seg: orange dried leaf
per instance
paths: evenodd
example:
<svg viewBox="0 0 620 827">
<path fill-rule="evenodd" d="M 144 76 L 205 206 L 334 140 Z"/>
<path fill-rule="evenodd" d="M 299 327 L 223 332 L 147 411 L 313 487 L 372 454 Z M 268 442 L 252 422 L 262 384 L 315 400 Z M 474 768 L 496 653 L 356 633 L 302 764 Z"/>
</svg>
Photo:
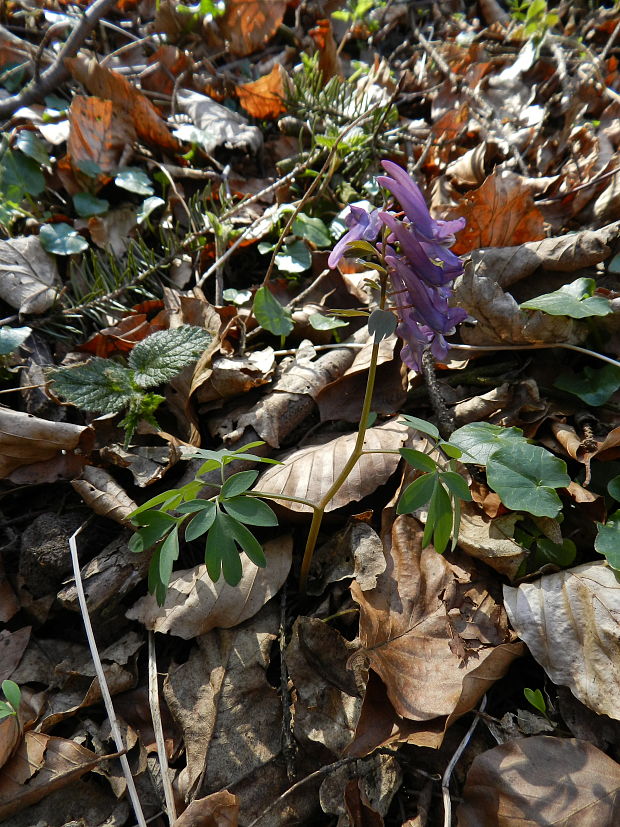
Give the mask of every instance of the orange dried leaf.
<svg viewBox="0 0 620 827">
<path fill-rule="evenodd" d="M 287 0 L 228 0 L 225 14 L 217 20 L 217 25 L 221 34 L 229 44 L 229 49 L 232 54 L 241 57 L 248 55 L 257 50 L 264 47 L 281 25 L 287 5 Z"/>
<path fill-rule="evenodd" d="M 119 161 L 127 145 L 131 145 L 136 137 L 135 129 L 127 112 L 122 109 L 115 109 L 112 101 L 94 97 L 76 96 L 72 102 L 69 113 L 70 130 L 67 148 L 72 167 L 79 177 L 79 161 L 94 161 L 104 173 L 113 173 L 118 167 Z"/>
<path fill-rule="evenodd" d="M 252 116 L 258 119 L 270 119 L 275 118 L 286 111 L 283 101 L 285 86 L 285 72 L 281 64 L 276 63 L 268 74 L 252 82 L 239 85 L 236 90 L 241 106 Z"/>
<path fill-rule="evenodd" d="M 326 19 L 319 19 L 316 26 L 308 32 L 313 39 L 319 55 L 318 64 L 323 80 L 326 81 L 335 76 L 343 76 L 342 68 L 332 30 L 331 22 Z"/>
</svg>

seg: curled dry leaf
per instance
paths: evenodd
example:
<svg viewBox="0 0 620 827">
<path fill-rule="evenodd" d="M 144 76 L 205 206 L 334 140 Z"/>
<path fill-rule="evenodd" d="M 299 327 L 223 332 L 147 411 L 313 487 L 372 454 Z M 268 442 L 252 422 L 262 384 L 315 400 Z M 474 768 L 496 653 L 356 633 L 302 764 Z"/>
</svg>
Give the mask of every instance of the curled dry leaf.
<svg viewBox="0 0 620 827">
<path fill-rule="evenodd" d="M 329 489 L 351 454 L 358 434 L 354 433 L 341 436 L 326 442 L 293 451 L 283 458 L 283 465 L 273 466 L 263 473 L 256 486 L 256 490 L 299 497 L 317 504 Z M 362 456 L 343 485 L 326 507 L 326 511 L 335 510 L 370 494 L 387 481 L 397 468 L 400 458 L 399 453 L 370 453 Z M 392 421 L 367 430 L 364 445 L 365 450 L 396 451 L 407 441 L 408 428 L 400 423 Z M 275 500 L 280 504 L 291 511 L 311 513 L 311 507 L 301 503 Z"/>
<path fill-rule="evenodd" d="M 508 247 L 545 238 L 543 216 L 534 203 L 530 188 L 525 185 L 519 175 L 508 170 L 498 168 L 489 176 L 479 188 L 466 194 L 461 203 L 454 207 L 444 208 L 442 217 L 447 218 L 465 217 L 467 222 L 465 229 L 459 233 L 453 251 L 459 255 L 481 247 Z"/>
<path fill-rule="evenodd" d="M 415 722 L 424 722 L 443 717 L 447 726 L 457 717 L 472 709 L 489 687 L 504 674 L 512 660 L 521 654 L 523 648 L 512 640 L 505 612 L 486 589 L 473 563 L 465 558 L 457 565 L 452 565 L 431 547 L 421 550 L 422 527 L 413 518 L 401 516 L 394 521 L 390 535 L 384 538 L 386 571 L 378 576 L 376 588 L 364 592 L 355 581 L 351 587 L 352 596 L 360 607 L 360 641 L 370 666 L 382 679 L 390 701 L 397 715 Z"/>
<path fill-rule="evenodd" d="M 79 478 L 72 480 L 72 486 L 95 513 L 113 520 L 123 525 L 127 523 L 128 515 L 139 506 L 129 497 L 125 491 L 107 471 L 87 465 Z"/>
<path fill-rule="evenodd" d="M 595 712 L 620 720 L 620 709 L 617 702 L 620 691 L 620 663 L 618 659 L 618 645 L 620 613 L 620 585 L 612 569 L 605 562 L 589 563 L 542 577 L 533 583 L 525 583 L 516 588 L 504 586 L 505 607 L 513 627 L 554 683 L 568 687 L 579 700 Z"/>
<path fill-rule="evenodd" d="M 268 600 L 276 594 L 286 579 L 292 562 L 292 538 L 287 535 L 265 543 L 264 547 L 267 563 L 266 568 L 257 568 L 246 556 L 242 556 L 242 576 L 238 586 L 231 587 L 221 577 L 215 584 L 209 577 L 205 565 L 200 565 L 188 570 L 176 572 L 169 586 L 164 607 L 159 607 L 151 595 L 142 598 L 126 613 L 129 619 L 140 621 L 149 629 L 162 633 L 169 633 L 188 640 L 216 628 L 230 628 L 236 626 L 256 614 Z"/>
<path fill-rule="evenodd" d="M 179 818 L 175 820 L 172 827 L 237 827 L 239 811 L 239 798 L 226 790 L 222 790 L 202 798 L 193 800 Z"/>
<path fill-rule="evenodd" d="M 244 393 L 269 382 L 276 366 L 273 348 L 268 347 L 261 350 L 255 351 L 243 356 L 228 357 L 224 356 L 216 357 L 211 360 L 211 369 L 210 374 L 204 383 L 197 388 L 196 395 L 196 400 L 201 403 L 221 400 Z"/>
<path fill-rule="evenodd" d="M 462 802 L 457 811 L 459 827 L 497 827 L 517 824 L 521 827 L 537 827 L 542 824 L 566 827 L 608 827 L 620 823 L 620 766 L 596 747 L 585 741 L 539 735 L 510 741 L 485 752 L 475 758 L 467 776 Z"/>
<path fill-rule="evenodd" d="M 60 283 L 55 258 L 43 249 L 37 235 L 0 240 L 0 298 L 12 307 L 19 310 L 19 314 L 42 314 L 51 307 L 57 296 L 57 287 Z"/>
<path fill-rule="evenodd" d="M 79 426 L 68 423 L 53 422 L 0 406 L 0 478 L 4 478 L 20 467 L 52 460 L 62 453 L 72 454 L 76 450 L 87 451 L 94 438 L 92 429 L 85 426 Z"/>
<path fill-rule="evenodd" d="M 24 739 L 15 755 L 4 767 L 0 780 L 0 819 L 4 819 L 39 801 L 54 791 L 62 788 L 75 781 L 103 760 L 112 756 L 99 756 L 73 741 L 29 731 L 25 734 Z"/>
<path fill-rule="evenodd" d="M 283 66 L 279 63 L 275 63 L 271 71 L 255 81 L 238 85 L 236 91 L 241 105 L 248 114 L 257 119 L 273 119 L 285 112 L 286 108 L 283 101 L 287 76 Z"/>
</svg>

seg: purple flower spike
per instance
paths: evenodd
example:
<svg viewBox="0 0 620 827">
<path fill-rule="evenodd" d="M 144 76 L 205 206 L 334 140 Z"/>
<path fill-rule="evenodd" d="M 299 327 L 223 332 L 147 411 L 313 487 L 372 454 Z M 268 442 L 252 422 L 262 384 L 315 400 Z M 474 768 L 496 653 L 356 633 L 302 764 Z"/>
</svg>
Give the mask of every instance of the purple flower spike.
<svg viewBox="0 0 620 827">
<path fill-rule="evenodd" d="M 372 243 L 376 240 L 382 225 L 378 210 L 374 210 L 369 213 L 364 208 L 353 205 L 349 205 L 349 213 L 345 219 L 345 223 L 350 229 L 336 244 L 328 259 L 328 266 L 333 269 L 344 255 L 349 244 L 356 241 L 364 240 Z"/>
</svg>

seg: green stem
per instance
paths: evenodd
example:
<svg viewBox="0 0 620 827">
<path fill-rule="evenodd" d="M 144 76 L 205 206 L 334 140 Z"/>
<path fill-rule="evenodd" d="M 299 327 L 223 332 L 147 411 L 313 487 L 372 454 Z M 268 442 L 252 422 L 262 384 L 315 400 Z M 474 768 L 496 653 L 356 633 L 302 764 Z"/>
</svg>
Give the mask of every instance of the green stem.
<svg viewBox="0 0 620 827">
<path fill-rule="evenodd" d="M 245 491 L 245 495 L 261 498 L 271 499 L 276 501 L 279 500 L 299 503 L 307 506 L 315 510 L 319 507 L 313 502 L 303 498 L 271 492 L 266 492 L 255 490 Z"/>
<path fill-rule="evenodd" d="M 360 420 L 360 424 L 354 448 L 347 462 L 324 496 L 315 508 L 308 535 L 301 567 L 300 580 L 300 591 L 305 594 L 308 575 L 321 524 L 326 507 L 345 482 L 354 466 L 362 455 L 368 419 L 370 413 L 375 381 L 379 348 L 379 342 L 374 342 L 372 348 L 367 382 Z"/>
</svg>

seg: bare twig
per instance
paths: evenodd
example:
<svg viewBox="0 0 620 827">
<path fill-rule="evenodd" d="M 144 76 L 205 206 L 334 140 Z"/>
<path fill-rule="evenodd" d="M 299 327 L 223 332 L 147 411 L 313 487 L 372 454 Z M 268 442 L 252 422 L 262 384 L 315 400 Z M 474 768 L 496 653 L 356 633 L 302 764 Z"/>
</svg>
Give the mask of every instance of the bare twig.
<svg viewBox="0 0 620 827">
<path fill-rule="evenodd" d="M 452 822 L 451 809 L 451 802 L 449 790 L 449 786 L 450 780 L 453 770 L 470 740 L 477 725 L 480 717 L 476 714 L 468 730 L 451 759 L 446 769 L 442 778 L 442 792 L 444 807 L 444 827 L 451 827 Z M 480 703 L 479 712 L 483 712 L 486 706 L 486 694 Z"/>
<path fill-rule="evenodd" d="M 126 748 L 123 743 L 111 696 L 99 655 L 87 607 L 81 575 L 77 546 L 77 537 L 87 523 L 83 523 L 69 538 L 69 544 L 78 600 L 88 642 L 102 696 L 110 724 L 112 734 L 118 751 L 120 755 L 120 761 L 126 781 L 129 795 L 138 824 L 142 827 L 146 827 L 146 822 L 126 754 Z"/>
<path fill-rule="evenodd" d="M 616 367 L 620 367 L 620 361 L 588 349 L 579 346 L 566 343 L 556 342 L 554 343 L 538 343 L 515 345 L 504 345 L 500 344 L 492 345 L 472 345 L 448 343 L 451 349 L 465 350 L 470 352 L 483 351 L 516 350 L 546 349 L 561 348 L 572 350 L 608 363 Z"/>
<path fill-rule="evenodd" d="M 39 79 L 32 82 L 19 93 L 0 102 L 0 118 L 8 118 L 18 109 L 31 103 L 51 92 L 68 77 L 69 73 L 65 65 L 65 59 L 74 56 L 90 33 L 97 24 L 102 16 L 116 4 L 117 0 L 95 0 L 88 8 L 79 23 L 75 26 L 53 64 L 41 75 Z"/>
<path fill-rule="evenodd" d="M 154 632 L 148 631 L 148 696 L 161 771 L 163 789 L 168 819 L 171 825 L 177 817 L 172 787 L 169 775 L 169 771 L 160 710 Z"/>
</svg>

